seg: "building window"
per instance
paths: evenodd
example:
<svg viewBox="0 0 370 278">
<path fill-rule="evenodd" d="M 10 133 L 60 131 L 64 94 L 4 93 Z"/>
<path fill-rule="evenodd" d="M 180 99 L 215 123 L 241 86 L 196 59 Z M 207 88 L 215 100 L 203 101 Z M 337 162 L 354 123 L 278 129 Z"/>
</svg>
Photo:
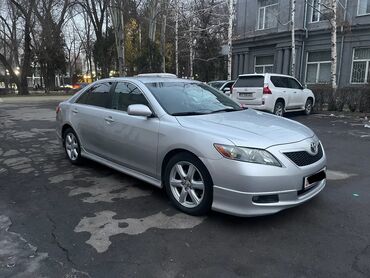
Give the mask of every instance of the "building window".
<svg viewBox="0 0 370 278">
<path fill-rule="evenodd" d="M 370 48 L 359 48 L 354 50 L 353 58 L 352 69 L 351 83 L 370 83 Z"/>
<path fill-rule="evenodd" d="M 363 15 L 370 14 L 370 0 L 358 0 L 358 8 L 357 15 Z"/>
<path fill-rule="evenodd" d="M 312 0 L 310 5 L 311 11 L 311 22 L 317 22 L 330 19 L 330 0 Z"/>
<path fill-rule="evenodd" d="M 322 51 L 318 52 L 312 52 L 308 53 L 307 59 L 306 78 L 306 83 L 310 84 L 321 83 L 329 83 L 331 79 L 331 56 L 330 51 Z"/>
<path fill-rule="evenodd" d="M 256 56 L 255 59 L 255 65 L 254 70 L 255 68 L 255 73 L 271 73 L 273 72 L 274 64 L 274 56 Z"/>
<path fill-rule="evenodd" d="M 278 0 L 259 0 L 258 3 L 259 3 L 258 16 L 258 30 L 262 30 L 277 27 L 278 9 Z"/>
</svg>

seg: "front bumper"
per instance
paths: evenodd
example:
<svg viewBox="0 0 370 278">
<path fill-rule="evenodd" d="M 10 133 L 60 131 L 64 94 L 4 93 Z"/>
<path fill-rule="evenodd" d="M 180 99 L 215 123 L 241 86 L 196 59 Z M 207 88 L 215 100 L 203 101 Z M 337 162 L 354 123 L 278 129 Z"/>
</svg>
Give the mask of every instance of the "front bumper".
<svg viewBox="0 0 370 278">
<path fill-rule="evenodd" d="M 326 158 L 324 150 L 322 158 L 316 162 L 307 166 L 299 167 L 287 158 L 282 152 L 301 149 L 310 142 L 310 138 L 297 143 L 271 147 L 267 149 L 278 158 L 284 167 L 277 167 L 236 161 L 223 158 L 218 160 L 201 159 L 210 173 L 214 184 L 212 208 L 217 211 L 239 216 L 256 216 L 276 213 L 281 210 L 302 204 L 317 195 L 326 186 L 326 179 L 316 183 L 312 188 L 306 191 L 302 191 L 304 182 L 304 178 L 319 172 L 326 168 Z M 264 203 L 256 202 L 253 197 L 266 196 L 269 195 L 278 196 L 278 201 L 274 202 Z"/>
<path fill-rule="evenodd" d="M 297 190 L 276 191 L 270 192 L 247 192 L 235 191 L 225 188 L 217 186 L 214 186 L 213 196 L 214 200 L 212 207 L 213 210 L 238 216 L 257 216 L 273 214 L 285 209 L 299 205 L 307 201 L 317 195 L 326 185 L 326 179 L 324 179 L 312 189 L 303 194 L 299 195 Z M 279 202 L 269 203 L 255 203 L 252 199 L 256 196 L 262 196 L 265 195 L 277 195 L 279 199 Z"/>
</svg>

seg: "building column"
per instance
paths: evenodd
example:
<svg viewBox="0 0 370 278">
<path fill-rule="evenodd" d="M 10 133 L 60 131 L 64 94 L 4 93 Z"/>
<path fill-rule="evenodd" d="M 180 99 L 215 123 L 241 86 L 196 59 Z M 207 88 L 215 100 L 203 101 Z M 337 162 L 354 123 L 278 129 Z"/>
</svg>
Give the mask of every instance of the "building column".
<svg viewBox="0 0 370 278">
<path fill-rule="evenodd" d="M 244 61 L 244 54 L 239 54 L 238 57 L 238 75 L 242 74 L 243 73 Z"/>
<path fill-rule="evenodd" d="M 243 73 L 249 73 L 249 52 L 246 52 L 244 55 L 244 65 L 243 69 L 244 67 Z"/>
<path fill-rule="evenodd" d="M 281 74 L 282 72 L 283 60 L 283 49 L 278 49 L 277 51 L 276 68 L 276 73 L 277 73 Z"/>
<path fill-rule="evenodd" d="M 287 74 L 289 74 L 290 58 L 290 49 L 286 48 L 284 49 L 284 53 L 283 57 L 284 55 L 283 68 L 283 74 L 289 75 Z"/>
<path fill-rule="evenodd" d="M 232 57 L 232 78 L 235 79 L 238 75 L 238 55 L 236 54 L 235 53 Z"/>
</svg>

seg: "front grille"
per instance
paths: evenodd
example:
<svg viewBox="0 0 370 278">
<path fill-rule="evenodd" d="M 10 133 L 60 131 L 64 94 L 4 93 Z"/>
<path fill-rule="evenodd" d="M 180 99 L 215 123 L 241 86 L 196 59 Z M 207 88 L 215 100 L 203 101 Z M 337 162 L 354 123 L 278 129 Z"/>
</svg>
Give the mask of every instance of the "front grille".
<svg viewBox="0 0 370 278">
<path fill-rule="evenodd" d="M 318 149 L 318 153 L 315 155 L 313 155 L 309 153 L 306 151 L 290 152 L 284 153 L 288 158 L 298 166 L 306 166 L 314 163 L 318 161 L 322 158 L 323 154 L 323 152 L 321 144 L 319 144 Z"/>
</svg>

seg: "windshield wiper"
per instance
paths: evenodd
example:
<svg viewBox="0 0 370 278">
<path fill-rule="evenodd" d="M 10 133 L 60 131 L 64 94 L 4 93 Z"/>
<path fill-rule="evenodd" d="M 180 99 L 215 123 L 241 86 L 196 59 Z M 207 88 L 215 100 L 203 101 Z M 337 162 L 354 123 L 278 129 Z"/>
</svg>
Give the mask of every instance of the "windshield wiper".
<svg viewBox="0 0 370 278">
<path fill-rule="evenodd" d="M 244 109 L 229 108 L 223 108 L 225 109 L 216 110 L 209 113 L 214 113 L 227 112 L 240 111 Z"/>
<path fill-rule="evenodd" d="M 189 111 L 187 112 L 179 112 L 171 114 L 173 116 L 186 116 L 199 115 L 203 115 L 208 113 L 198 112 L 193 111 Z"/>
</svg>

